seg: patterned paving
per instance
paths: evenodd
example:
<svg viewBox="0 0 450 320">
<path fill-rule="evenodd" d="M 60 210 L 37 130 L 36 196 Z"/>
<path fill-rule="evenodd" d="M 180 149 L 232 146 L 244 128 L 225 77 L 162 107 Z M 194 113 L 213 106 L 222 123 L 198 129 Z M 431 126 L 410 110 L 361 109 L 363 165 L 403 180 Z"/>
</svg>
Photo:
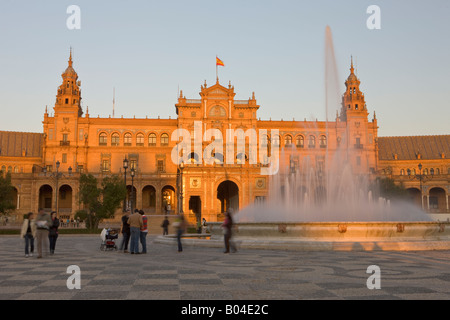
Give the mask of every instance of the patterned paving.
<svg viewBox="0 0 450 320">
<path fill-rule="evenodd" d="M 129 299 L 198 300 L 293 300 L 304 299 L 322 300 L 359 299 L 381 300 L 404 299 L 450 299 L 450 251 L 388 252 L 302 252 L 262 250 L 242 250 L 233 254 L 223 254 L 222 249 L 186 246 L 181 254 L 177 252 L 176 245 L 154 243 L 152 236 L 147 238 L 148 253 L 144 255 L 132 255 L 119 252 L 104 252 L 99 250 L 100 240 L 99 236 L 62 236 L 58 240 L 55 255 L 39 259 L 35 257 L 25 258 L 23 241 L 16 236 L 0 236 L 0 300 L 56 299 L 61 300 Z M 71 265 L 78 265 L 81 271 L 81 289 L 68 289 L 66 283 L 69 275 L 66 268 Z M 377 265 L 380 269 L 380 289 L 368 289 L 366 283 L 371 274 L 366 272 L 369 265 Z"/>
</svg>

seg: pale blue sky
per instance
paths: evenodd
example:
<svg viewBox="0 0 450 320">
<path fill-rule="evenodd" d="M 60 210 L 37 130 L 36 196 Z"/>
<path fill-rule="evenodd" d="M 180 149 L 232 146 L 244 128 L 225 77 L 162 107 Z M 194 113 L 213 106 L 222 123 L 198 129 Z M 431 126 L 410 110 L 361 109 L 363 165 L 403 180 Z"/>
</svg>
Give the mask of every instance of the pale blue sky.
<svg viewBox="0 0 450 320">
<path fill-rule="evenodd" d="M 216 1 L 35 1 L 0 0 L 0 130 L 42 132 L 43 113 L 47 104 L 52 114 L 57 87 L 61 84 L 61 73 L 66 69 L 70 45 L 74 51 L 74 66 L 82 83 L 83 110 L 88 106 L 91 117 L 108 117 L 112 112 L 113 86 L 116 92 L 116 117 L 175 117 L 178 86 L 187 98 L 196 98 L 205 79 L 209 86 L 215 82 L 215 55 L 225 62 L 225 67 L 219 67 L 220 82 L 226 86 L 230 80 L 235 87 L 236 99 L 248 99 L 254 90 L 260 108 L 258 116 L 262 119 L 325 119 L 324 78 L 324 37 L 327 24 L 332 30 L 341 89 L 349 73 L 350 55 L 354 57 L 371 118 L 376 110 L 380 136 L 450 134 L 450 4 L 449 0 L 417 1 L 339 1 L 333 0 L 311 1 L 248 1 L 244 0 Z M 67 6 L 77 4 L 81 10 L 81 30 L 69 30 L 66 26 Z M 366 8 L 373 3 L 381 8 L 381 30 L 368 30 Z M 337 107 L 330 107 L 330 120 L 334 119 Z"/>
</svg>

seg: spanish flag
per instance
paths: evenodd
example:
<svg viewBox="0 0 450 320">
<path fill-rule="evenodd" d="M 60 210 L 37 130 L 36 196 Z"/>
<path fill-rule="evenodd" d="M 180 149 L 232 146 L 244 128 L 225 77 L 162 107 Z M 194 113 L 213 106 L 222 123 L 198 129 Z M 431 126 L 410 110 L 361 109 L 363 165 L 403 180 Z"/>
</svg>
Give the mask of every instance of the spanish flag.
<svg viewBox="0 0 450 320">
<path fill-rule="evenodd" d="M 216 55 L 216 66 L 224 66 L 223 60 L 222 62 Z"/>
</svg>

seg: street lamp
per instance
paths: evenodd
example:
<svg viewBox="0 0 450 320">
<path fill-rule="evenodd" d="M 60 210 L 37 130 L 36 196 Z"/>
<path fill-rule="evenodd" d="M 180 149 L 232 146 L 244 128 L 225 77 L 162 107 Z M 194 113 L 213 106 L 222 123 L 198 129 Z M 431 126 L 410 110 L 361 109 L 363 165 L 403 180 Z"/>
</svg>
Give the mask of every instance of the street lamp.
<svg viewBox="0 0 450 320">
<path fill-rule="evenodd" d="M 125 158 L 123 161 L 124 174 L 124 178 L 125 188 L 126 186 L 126 171 L 128 167 L 128 161 L 126 157 Z M 125 197 L 123 203 L 123 212 L 126 212 L 126 199 L 127 197 L 125 193 Z"/>
<path fill-rule="evenodd" d="M 422 189 L 423 182 L 433 179 L 434 174 L 434 170 L 432 167 L 430 170 L 430 175 L 432 176 L 424 175 L 422 173 L 422 169 L 423 167 L 421 163 L 418 164 L 419 174 L 418 175 L 414 173 L 414 175 L 411 175 L 411 171 L 408 167 L 407 171 L 408 177 L 411 179 L 418 179 L 419 181 L 421 197 L 421 200 L 422 210 L 424 209 L 423 196 L 423 187 Z"/>
<path fill-rule="evenodd" d="M 180 206 L 179 213 L 182 214 L 183 214 L 183 180 L 182 178 L 184 166 L 184 162 L 182 161 L 180 164 Z"/>
<path fill-rule="evenodd" d="M 132 179 L 131 192 L 131 212 L 133 215 L 134 209 L 134 185 L 135 169 L 133 168 L 131 168 L 130 174 Z"/>
</svg>

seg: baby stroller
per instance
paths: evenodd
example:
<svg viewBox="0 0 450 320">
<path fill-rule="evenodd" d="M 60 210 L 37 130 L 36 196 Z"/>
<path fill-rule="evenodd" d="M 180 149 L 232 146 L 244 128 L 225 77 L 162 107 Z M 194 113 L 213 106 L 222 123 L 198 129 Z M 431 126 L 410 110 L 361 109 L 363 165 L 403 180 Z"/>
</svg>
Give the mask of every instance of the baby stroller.
<svg viewBox="0 0 450 320">
<path fill-rule="evenodd" d="M 104 228 L 101 233 L 101 237 L 102 241 L 100 248 L 102 251 L 113 250 L 117 250 L 117 247 L 115 242 L 117 238 L 118 240 L 119 234 L 120 229 L 114 229 L 110 228 L 106 229 Z"/>
</svg>

